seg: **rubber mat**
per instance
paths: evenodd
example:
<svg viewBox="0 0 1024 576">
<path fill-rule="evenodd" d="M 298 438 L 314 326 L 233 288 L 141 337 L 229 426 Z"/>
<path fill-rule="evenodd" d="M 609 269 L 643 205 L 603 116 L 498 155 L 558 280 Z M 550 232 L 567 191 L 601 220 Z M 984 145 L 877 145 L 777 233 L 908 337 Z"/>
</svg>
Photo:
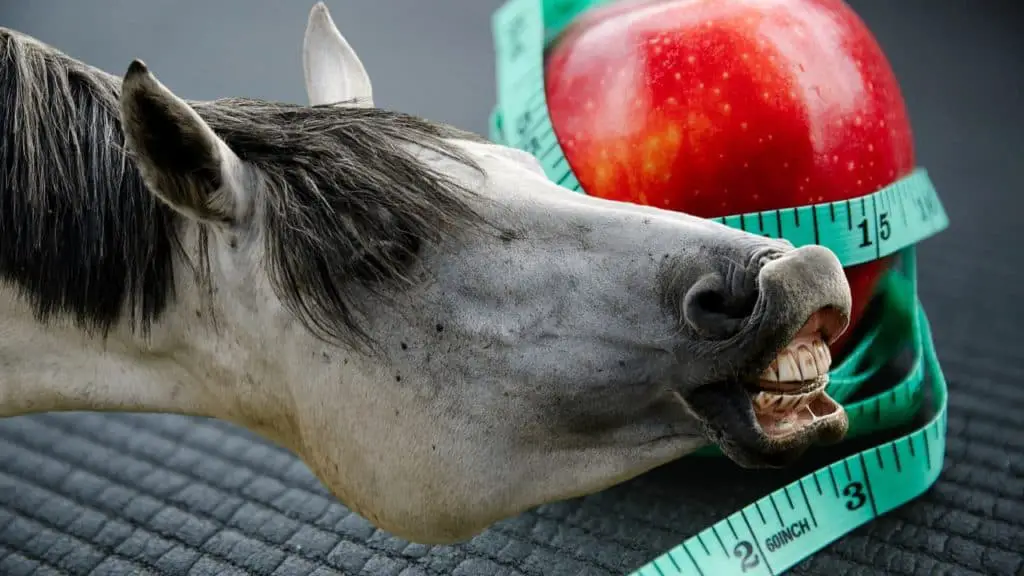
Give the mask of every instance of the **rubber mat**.
<svg viewBox="0 0 1024 576">
<path fill-rule="evenodd" d="M 706 526 L 807 470 L 814 456 L 799 470 L 771 473 L 742 471 L 724 460 L 684 459 L 596 495 L 542 507 L 504 522 L 458 546 L 422 546 L 395 539 L 338 504 L 295 457 L 238 428 L 216 421 L 155 415 L 78 413 L 40 415 L 0 420 L 0 575 L 119 574 L 327 576 L 335 573 L 407 576 L 624 575 Z M 1016 575 L 1024 570 L 1024 351 L 1024 258 L 1016 229 L 1024 203 L 1024 167 L 1019 164 L 1024 116 L 1017 106 L 1024 91 L 1017 40 L 984 38 L 981 30 L 971 48 L 949 47 L 926 39 L 893 58 L 935 58 L 944 64 L 941 79 L 924 66 L 904 66 L 906 86 L 931 86 L 912 91 L 911 108 L 923 164 L 929 169 L 952 220 L 952 227 L 920 248 L 921 289 L 951 389 L 947 455 L 940 481 L 922 497 L 853 532 L 791 570 L 792 574 Z M 956 60 L 973 49 L 971 62 Z"/>
</svg>

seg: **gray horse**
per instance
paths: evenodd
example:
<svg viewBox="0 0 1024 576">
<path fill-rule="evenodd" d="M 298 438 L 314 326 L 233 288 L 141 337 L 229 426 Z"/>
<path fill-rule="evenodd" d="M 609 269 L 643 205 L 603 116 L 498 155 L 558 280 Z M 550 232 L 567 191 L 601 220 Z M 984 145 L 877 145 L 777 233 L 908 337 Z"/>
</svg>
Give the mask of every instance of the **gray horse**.
<svg viewBox="0 0 1024 576">
<path fill-rule="evenodd" d="M 742 467 L 785 466 L 815 442 L 835 441 L 846 433 L 846 413 L 824 392 L 830 360 L 827 345 L 845 330 L 851 295 L 839 262 L 829 250 L 751 235 L 693 216 L 573 194 L 546 180 L 535 158 L 454 128 L 373 106 L 369 77 L 321 4 L 311 12 L 304 53 L 309 106 L 237 98 L 187 103 L 158 81 L 141 61 L 132 62 L 123 78 L 114 77 L 15 31 L 0 29 L 0 416 L 64 410 L 141 411 L 198 415 L 238 423 L 295 452 L 344 504 L 395 535 L 426 544 L 459 541 L 530 507 L 601 490 L 714 442 Z"/>
</svg>

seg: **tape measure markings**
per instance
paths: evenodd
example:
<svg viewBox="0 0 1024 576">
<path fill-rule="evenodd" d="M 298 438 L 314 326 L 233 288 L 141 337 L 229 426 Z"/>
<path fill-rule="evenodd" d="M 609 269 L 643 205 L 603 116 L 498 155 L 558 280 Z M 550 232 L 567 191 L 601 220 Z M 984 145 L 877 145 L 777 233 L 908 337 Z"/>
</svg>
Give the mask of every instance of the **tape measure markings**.
<svg viewBox="0 0 1024 576">
<path fill-rule="evenodd" d="M 774 238 L 785 238 L 797 246 L 815 244 L 827 247 L 835 253 L 844 266 L 852 266 L 891 255 L 948 227 L 948 218 L 926 171 L 919 168 L 891 185 L 872 193 L 851 199 L 775 210 L 728 215 L 709 219 L 734 228 Z M 765 220 L 775 220 L 775 230 L 765 229 Z M 905 226 L 892 225 L 897 211 Z M 893 198 L 886 203 L 886 197 Z"/>
<path fill-rule="evenodd" d="M 799 246 L 815 244 L 830 248 L 846 267 L 889 256 L 948 227 L 948 217 L 925 170 L 919 168 L 909 175 L 875 192 L 852 199 L 788 208 L 715 217 L 709 219 L 731 227 L 773 238 L 784 238 Z M 549 179 L 572 191 L 583 192 L 559 145 L 547 115 L 537 118 L 537 113 L 528 110 L 527 114 L 518 117 L 526 122 L 535 122 L 524 127 L 523 135 L 510 144 L 534 155 L 541 163 Z M 897 211 L 903 226 L 893 225 L 893 218 Z M 766 228 L 766 221 L 774 221 L 774 230 Z M 804 224 L 810 219 L 810 228 Z"/>
<path fill-rule="evenodd" d="M 560 149 L 548 114 L 544 88 L 543 54 L 545 29 L 543 12 L 545 7 L 541 0 L 510 1 L 494 13 L 492 23 L 498 66 L 498 98 L 504 118 L 502 127 L 513 127 L 514 133 L 508 143 L 518 148 L 526 150 L 539 157 L 536 150 L 540 141 L 549 138 L 558 152 L 552 159 L 550 152 L 540 161 L 549 179 L 568 189 L 579 192 L 580 186 Z M 569 8 L 562 7 L 563 13 Z"/>
</svg>

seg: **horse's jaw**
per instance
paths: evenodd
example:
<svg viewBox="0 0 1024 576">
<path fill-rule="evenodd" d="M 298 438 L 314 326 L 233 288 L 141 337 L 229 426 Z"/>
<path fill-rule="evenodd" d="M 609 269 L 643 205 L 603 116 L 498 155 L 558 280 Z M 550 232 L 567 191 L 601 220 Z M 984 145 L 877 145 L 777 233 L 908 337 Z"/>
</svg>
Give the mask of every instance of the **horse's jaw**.
<svg viewBox="0 0 1024 576">
<path fill-rule="evenodd" d="M 486 398 L 483 388 L 499 389 L 510 384 L 493 378 L 486 381 L 436 381 L 409 373 L 399 388 L 379 359 L 348 355 L 348 373 L 343 382 L 297 381 L 293 394 L 302 440 L 299 456 L 322 483 L 350 509 L 397 537 L 424 544 L 447 544 L 466 541 L 496 523 L 542 504 L 595 493 L 686 455 L 708 444 L 700 423 L 688 411 L 679 394 L 669 388 L 649 398 L 621 422 L 597 430 L 579 429 L 555 431 L 535 420 L 536 407 L 518 397 Z M 537 423 L 534 433 L 523 432 L 531 420 Z"/>
</svg>

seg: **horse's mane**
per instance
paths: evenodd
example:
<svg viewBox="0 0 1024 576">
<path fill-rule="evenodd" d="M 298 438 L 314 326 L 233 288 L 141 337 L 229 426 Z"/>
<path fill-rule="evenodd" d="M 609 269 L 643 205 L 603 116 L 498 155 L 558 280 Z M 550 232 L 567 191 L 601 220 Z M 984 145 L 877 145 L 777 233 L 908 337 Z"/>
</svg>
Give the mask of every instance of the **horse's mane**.
<svg viewBox="0 0 1024 576">
<path fill-rule="evenodd" d="M 147 330 L 174 297 L 173 257 L 180 248 L 179 216 L 149 193 L 124 146 L 118 103 L 121 79 L 71 58 L 27 36 L 0 27 L 0 281 L 17 286 L 32 305 L 40 322 L 66 315 L 83 329 L 105 333 L 127 313 L 136 329 Z M 365 335 L 358 324 L 360 298 L 392 282 L 407 282 L 421 242 L 438 239 L 450 225 L 465 226 L 481 221 L 466 201 L 469 191 L 417 160 L 407 144 L 431 149 L 465 165 L 474 166 L 447 139 L 480 137 L 403 114 L 372 108 L 303 106 L 244 99 L 189 103 L 240 158 L 258 169 L 266 184 L 260 198 L 267 269 L 276 294 L 320 337 L 339 339 Z"/>
</svg>

